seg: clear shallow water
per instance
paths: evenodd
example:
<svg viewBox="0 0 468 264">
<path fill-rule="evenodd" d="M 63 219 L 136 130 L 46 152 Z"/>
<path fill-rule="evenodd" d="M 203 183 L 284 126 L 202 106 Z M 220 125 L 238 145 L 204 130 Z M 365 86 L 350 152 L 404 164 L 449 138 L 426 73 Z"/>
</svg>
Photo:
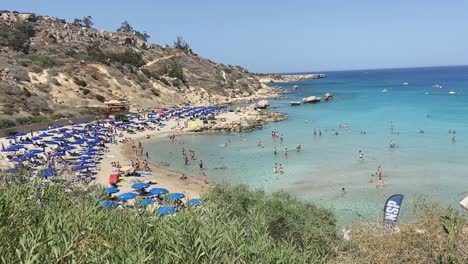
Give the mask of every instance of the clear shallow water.
<svg viewBox="0 0 468 264">
<path fill-rule="evenodd" d="M 296 83 L 300 87 L 298 91 L 291 91 L 286 100 L 270 101 L 280 111 L 288 113 L 288 120 L 267 125 L 263 130 L 240 134 L 194 135 L 180 137 L 186 148 L 195 150 L 198 158 L 203 160 L 209 180 L 213 182 L 245 183 L 255 188 L 262 188 L 268 191 L 284 190 L 302 199 L 313 201 L 335 210 L 341 224 L 365 220 L 381 220 L 384 201 L 390 194 L 405 193 L 404 207 L 401 215 L 403 219 L 411 219 L 409 204 L 420 196 L 430 200 L 458 207 L 458 203 L 468 192 L 468 67 L 429 68 L 330 72 L 325 79 L 285 84 L 281 86 L 291 89 Z M 199 177 L 201 173 L 197 163 L 185 167 L 181 154 L 182 145 L 173 143 L 166 138 L 148 144 L 147 148 L 154 162 Z M 335 98 L 330 102 L 290 107 L 288 103 L 312 95 L 322 95 L 326 92 L 332 92 Z M 380 163 L 384 169 L 385 190 L 376 190 L 375 183 L 369 183 L 370 174 L 375 172 Z M 281 175 L 272 173 L 274 162 L 283 164 L 285 173 Z M 271 138 L 272 129 L 285 135 L 283 143 Z M 452 144 L 448 129 L 456 129 L 456 143 Z M 395 140 L 398 147 L 392 150 L 388 147 L 389 140 Z M 321 137 L 313 135 L 313 129 L 321 129 L 323 133 Z M 302 144 L 303 152 L 297 153 L 293 150 L 298 144 Z M 262 138 L 265 148 L 257 147 L 257 138 Z M 359 161 L 358 150 L 364 151 L 364 161 Z M 390 133 L 390 121 L 394 124 L 396 135 Z M 283 156 L 285 146 L 290 150 L 288 159 Z M 331 129 L 339 129 L 339 136 L 331 135 Z M 450 90 L 456 90 L 457 96 L 448 96 Z M 348 123 L 348 128 L 339 128 L 339 123 Z M 226 139 L 231 139 L 232 145 L 224 147 Z M 273 148 L 278 145 L 278 155 L 274 157 Z M 431 88 L 435 84 L 443 85 L 443 89 Z M 343 198 L 340 192 L 343 186 L 347 193 Z M 424 134 L 417 133 L 419 128 L 425 130 Z M 365 135 L 360 134 L 361 130 L 367 131 Z M 407 87 L 401 84 L 408 81 Z M 389 90 L 385 94 L 382 89 Z"/>
</svg>

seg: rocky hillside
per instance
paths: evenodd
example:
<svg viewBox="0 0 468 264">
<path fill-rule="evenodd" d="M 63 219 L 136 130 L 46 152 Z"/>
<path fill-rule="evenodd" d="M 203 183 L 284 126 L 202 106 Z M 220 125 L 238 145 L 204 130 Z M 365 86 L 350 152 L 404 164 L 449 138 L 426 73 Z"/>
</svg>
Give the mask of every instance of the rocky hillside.
<svg viewBox="0 0 468 264">
<path fill-rule="evenodd" d="M 112 99 L 126 100 L 133 107 L 148 108 L 177 105 L 186 102 L 197 104 L 221 104 L 236 100 L 270 96 L 273 90 L 261 84 L 255 75 L 238 66 L 225 66 L 200 57 L 196 54 L 183 42 L 173 47 L 155 45 L 147 42 L 140 32 L 110 32 L 94 29 L 82 23 L 71 23 L 58 18 L 6 11 L 0 11 L 0 127 L 10 126 L 14 122 L 21 124 L 46 119 L 77 116 L 91 114 L 102 111 L 104 101 Z"/>
</svg>

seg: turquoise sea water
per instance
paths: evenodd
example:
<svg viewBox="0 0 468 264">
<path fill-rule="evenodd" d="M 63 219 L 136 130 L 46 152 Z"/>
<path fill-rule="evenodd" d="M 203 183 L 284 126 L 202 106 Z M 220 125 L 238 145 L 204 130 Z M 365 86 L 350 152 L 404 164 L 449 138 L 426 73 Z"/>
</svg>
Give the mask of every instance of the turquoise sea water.
<svg viewBox="0 0 468 264">
<path fill-rule="evenodd" d="M 381 219 L 384 202 L 393 193 L 403 193 L 405 197 L 402 213 L 403 220 L 411 219 L 410 204 L 420 196 L 429 200 L 458 207 L 458 202 L 468 194 L 468 67 L 440 67 L 430 68 L 329 72 L 326 79 L 314 80 L 280 85 L 291 90 L 287 99 L 270 101 L 279 111 L 289 114 L 286 121 L 267 125 L 263 130 L 239 134 L 194 135 L 181 137 L 187 151 L 191 149 L 196 151 L 198 159 L 203 159 L 209 181 L 214 182 L 245 183 L 253 187 L 273 191 L 283 190 L 303 199 L 315 202 L 335 210 L 341 224 L 357 221 Z M 154 162 L 198 177 L 202 174 L 197 163 L 185 167 L 181 154 L 182 145 L 173 143 L 166 139 L 150 142 L 147 147 Z M 330 91 L 334 96 L 333 101 L 293 107 L 288 103 L 312 95 L 321 96 Z M 383 167 L 385 187 L 382 191 L 376 188 L 376 182 L 369 183 L 370 175 L 375 172 L 379 164 Z M 281 175 L 272 173 L 274 162 L 283 164 L 285 173 Z M 271 133 L 274 129 L 284 135 L 283 143 L 272 139 Z M 447 133 L 449 129 L 456 129 L 456 142 L 452 143 L 452 134 Z M 323 133 L 321 137 L 313 135 L 313 129 L 321 129 Z M 257 147 L 257 138 L 263 140 L 264 148 Z M 364 161 L 359 160 L 358 150 L 364 151 Z M 397 143 L 397 148 L 389 148 L 390 139 Z M 284 147 L 290 149 L 288 159 L 284 157 Z M 298 153 L 293 150 L 300 143 L 303 151 Z M 278 156 L 273 155 L 273 147 L 278 145 Z M 337 129 L 340 135 L 331 135 L 331 129 Z M 227 138 L 233 143 L 229 147 L 224 147 Z M 451 89 L 458 94 L 454 96 L 447 95 Z M 339 128 L 340 123 L 347 123 L 349 127 Z M 443 85 L 442 89 L 432 88 L 436 84 Z M 293 85 L 299 85 L 299 90 L 292 91 Z M 341 190 L 344 186 L 347 195 L 342 196 Z M 394 135 L 390 129 L 392 121 L 394 126 Z M 417 129 L 423 129 L 425 133 L 419 134 Z"/>
</svg>

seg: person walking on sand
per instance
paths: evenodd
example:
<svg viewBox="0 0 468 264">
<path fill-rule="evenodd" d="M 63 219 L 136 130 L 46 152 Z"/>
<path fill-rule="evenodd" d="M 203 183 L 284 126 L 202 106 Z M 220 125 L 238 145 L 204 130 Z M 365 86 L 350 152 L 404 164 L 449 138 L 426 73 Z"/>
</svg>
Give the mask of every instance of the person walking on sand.
<svg viewBox="0 0 468 264">
<path fill-rule="evenodd" d="M 202 175 L 203 182 L 206 184 L 208 184 L 208 181 L 207 176 L 205 172 L 203 172 Z"/>
</svg>

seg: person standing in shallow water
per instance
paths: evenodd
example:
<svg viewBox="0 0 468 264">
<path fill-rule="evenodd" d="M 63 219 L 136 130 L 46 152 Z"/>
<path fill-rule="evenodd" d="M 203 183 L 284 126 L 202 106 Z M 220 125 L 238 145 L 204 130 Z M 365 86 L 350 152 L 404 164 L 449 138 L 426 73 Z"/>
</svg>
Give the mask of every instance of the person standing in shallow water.
<svg viewBox="0 0 468 264">
<path fill-rule="evenodd" d="M 200 160 L 199 165 L 200 169 L 203 169 L 203 162 L 204 161 Z"/>
<path fill-rule="evenodd" d="M 203 172 L 202 175 L 203 182 L 206 184 L 208 184 L 208 181 L 207 176 L 205 172 Z"/>
<path fill-rule="evenodd" d="M 288 156 L 288 150 L 289 149 L 285 148 L 285 154 L 284 154 L 287 159 Z"/>
<path fill-rule="evenodd" d="M 277 167 L 277 163 L 274 163 L 274 170 L 273 168 L 274 173 L 277 173 L 278 172 Z"/>
<path fill-rule="evenodd" d="M 279 165 L 279 170 L 280 174 L 283 174 L 284 172 L 282 164 Z"/>
</svg>

